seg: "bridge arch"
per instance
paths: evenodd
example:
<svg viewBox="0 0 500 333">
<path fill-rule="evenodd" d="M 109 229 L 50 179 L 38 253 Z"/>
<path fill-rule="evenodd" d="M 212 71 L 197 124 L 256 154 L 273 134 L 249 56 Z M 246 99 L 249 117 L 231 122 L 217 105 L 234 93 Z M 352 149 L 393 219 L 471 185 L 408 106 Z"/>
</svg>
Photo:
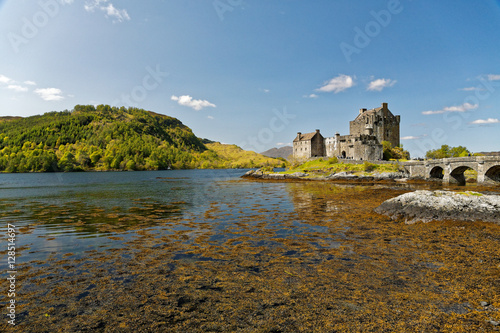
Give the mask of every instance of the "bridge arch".
<svg viewBox="0 0 500 333">
<path fill-rule="evenodd" d="M 456 183 L 460 185 L 465 185 L 466 183 L 466 179 L 464 173 L 466 170 L 470 169 L 476 171 L 473 167 L 465 165 L 461 165 L 459 166 L 454 168 L 450 173 L 449 182 L 452 183 Z"/>
<path fill-rule="evenodd" d="M 431 179 L 443 179 L 444 177 L 444 169 L 440 166 L 435 166 L 430 170 L 430 174 L 429 175 Z"/>
<path fill-rule="evenodd" d="M 485 182 L 491 182 L 496 183 L 500 182 L 500 165 L 496 165 L 488 169 L 485 174 Z"/>
</svg>

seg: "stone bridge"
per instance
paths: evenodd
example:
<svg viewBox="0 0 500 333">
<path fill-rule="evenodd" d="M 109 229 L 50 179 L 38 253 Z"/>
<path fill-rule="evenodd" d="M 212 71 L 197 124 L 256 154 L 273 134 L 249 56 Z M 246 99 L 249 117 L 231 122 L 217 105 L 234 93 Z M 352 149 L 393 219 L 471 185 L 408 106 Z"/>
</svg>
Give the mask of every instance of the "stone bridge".
<svg viewBox="0 0 500 333">
<path fill-rule="evenodd" d="M 468 157 L 448 158 L 431 160 L 403 162 L 402 164 L 410 175 L 410 178 L 441 179 L 447 183 L 465 185 L 465 179 L 464 172 L 469 169 L 475 170 L 478 174 L 477 178 L 477 182 L 481 184 L 500 184 L 500 157 L 494 156 L 472 156 Z"/>
</svg>

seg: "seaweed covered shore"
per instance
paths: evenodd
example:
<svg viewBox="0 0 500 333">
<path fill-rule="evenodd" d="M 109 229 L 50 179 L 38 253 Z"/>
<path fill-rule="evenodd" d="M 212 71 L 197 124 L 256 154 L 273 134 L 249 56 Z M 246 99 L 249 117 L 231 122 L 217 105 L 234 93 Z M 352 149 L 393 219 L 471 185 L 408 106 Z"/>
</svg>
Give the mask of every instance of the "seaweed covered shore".
<svg viewBox="0 0 500 333">
<path fill-rule="evenodd" d="M 35 212 L 40 216 L 65 215 L 68 224 L 78 227 L 84 214 L 110 222 L 97 225 L 124 246 L 109 250 L 89 249 L 81 257 L 73 253 L 55 254 L 48 259 L 27 263 L 19 267 L 19 288 L 18 323 L 14 330 L 26 332 L 136 332 L 142 331 L 189 332 L 496 332 L 500 318 L 500 225 L 480 222 L 438 221 L 432 223 L 407 225 L 376 213 L 373 209 L 386 200 L 414 189 L 406 187 L 336 185 L 326 182 L 289 182 L 281 184 L 261 182 L 262 202 L 247 206 L 214 201 L 198 215 L 166 218 L 154 228 L 146 227 L 159 218 L 165 208 L 150 204 L 147 199 L 140 201 L 142 208 L 131 210 L 126 216 L 93 209 L 79 216 L 65 207 L 41 207 Z M 2 202 L 2 217 L 18 216 L 26 212 L 11 209 Z M 124 237 L 124 217 L 138 221 L 127 230 L 135 237 Z M 237 180 L 226 186 L 250 186 L 248 180 Z M 288 212 L 282 208 L 290 199 L 294 209 Z M 4 319 L 0 324 L 0 331 L 11 329 Z M 256 196 L 255 187 L 249 187 L 248 196 Z M 275 200 L 272 206 L 264 204 L 270 197 Z M 37 228 L 36 224 L 23 231 L 27 233 Z M 2 280 L 0 288 L 7 289 L 6 280 Z"/>
</svg>

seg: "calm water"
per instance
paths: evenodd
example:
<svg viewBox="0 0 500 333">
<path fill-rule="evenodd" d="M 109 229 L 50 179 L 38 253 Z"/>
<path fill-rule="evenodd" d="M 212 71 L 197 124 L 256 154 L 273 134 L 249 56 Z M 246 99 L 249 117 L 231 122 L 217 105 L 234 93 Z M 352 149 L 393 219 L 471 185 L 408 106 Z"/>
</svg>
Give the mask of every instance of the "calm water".
<svg viewBox="0 0 500 333">
<path fill-rule="evenodd" d="M 6 227 L 8 223 L 15 224 L 17 231 L 16 247 L 20 249 L 17 256 L 17 264 L 38 260 L 45 260 L 50 256 L 59 258 L 69 253 L 77 257 L 89 250 L 103 250 L 122 247 L 124 243 L 135 237 L 138 228 L 165 235 L 181 230 L 203 233 L 204 225 L 209 224 L 211 228 L 209 240 L 223 242 L 232 236 L 227 230 L 233 228 L 235 223 L 254 224 L 265 218 L 275 237 L 283 237 L 306 231 L 320 231 L 325 228 L 305 224 L 299 219 L 288 221 L 286 227 L 279 221 L 273 224 L 273 219 L 293 212 L 294 206 L 287 190 L 288 183 L 260 183 L 241 180 L 240 176 L 248 170 L 169 170 L 148 172 L 98 172 L 76 173 L 12 174 L 0 174 L 0 218 L 2 227 Z M 109 225 L 118 227 L 109 229 Z"/>
<path fill-rule="evenodd" d="M 416 188 L 431 188 L 437 184 L 406 185 L 393 183 L 357 186 L 318 182 L 259 182 L 239 178 L 246 170 L 173 170 L 152 172 L 115 172 L 32 174 L 0 174 L 0 224 L 4 234 L 8 223 L 16 225 L 16 330 L 26 332 L 103 332 L 116 331 L 201 332 L 431 332 L 444 328 L 459 332 L 491 331 L 484 309 L 475 311 L 482 300 L 495 305 L 487 311 L 490 318 L 500 319 L 498 310 L 499 226 L 495 224 L 448 221 L 408 225 L 374 213 L 373 209 L 385 200 Z M 5 258 L 1 261 L 0 289 L 8 291 L 6 250 L 7 240 L 4 236 L 1 247 Z M 9 301 L 4 291 L 0 296 L 4 320 Z M 12 328 L 5 320 L 0 322 L 0 332 Z"/>
</svg>

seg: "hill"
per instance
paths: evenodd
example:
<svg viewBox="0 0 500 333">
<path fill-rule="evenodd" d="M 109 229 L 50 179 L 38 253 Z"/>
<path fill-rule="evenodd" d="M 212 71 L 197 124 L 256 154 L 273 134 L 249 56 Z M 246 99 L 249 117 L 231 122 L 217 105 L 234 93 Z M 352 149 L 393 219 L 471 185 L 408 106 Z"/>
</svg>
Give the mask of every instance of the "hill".
<svg viewBox="0 0 500 333">
<path fill-rule="evenodd" d="M 293 148 L 290 146 L 283 146 L 285 147 L 277 148 L 272 148 L 266 151 L 261 153 L 261 155 L 274 158 L 281 158 L 288 159 L 289 156 L 293 154 Z"/>
<path fill-rule="evenodd" d="M 219 168 L 221 163 L 223 168 L 251 168 L 264 166 L 285 167 L 285 162 L 264 156 L 261 154 L 256 153 L 252 151 L 246 151 L 235 145 L 222 144 L 218 142 L 214 143 L 209 143 L 205 145 L 209 150 L 208 152 L 204 152 L 203 154 L 215 153 L 216 155 L 214 159 L 210 159 L 206 162 L 210 167 L 209 160 L 218 161 L 219 165 Z"/>
<path fill-rule="evenodd" d="M 111 107 L 107 105 L 92 106 L 76 105 L 72 111 L 52 112 L 26 118 L 4 117 L 0 124 L 0 171 L 12 172 L 76 171 L 99 170 L 155 170 L 171 168 L 183 169 L 188 168 L 221 168 L 228 165 L 243 167 L 250 167 L 251 163 L 230 161 L 211 150 L 186 126 L 179 119 L 137 108 Z M 281 161 L 269 159 L 261 165 L 279 165 Z"/>
<path fill-rule="evenodd" d="M 500 156 L 500 151 L 496 152 L 480 152 L 476 154 L 487 156 Z"/>
</svg>

